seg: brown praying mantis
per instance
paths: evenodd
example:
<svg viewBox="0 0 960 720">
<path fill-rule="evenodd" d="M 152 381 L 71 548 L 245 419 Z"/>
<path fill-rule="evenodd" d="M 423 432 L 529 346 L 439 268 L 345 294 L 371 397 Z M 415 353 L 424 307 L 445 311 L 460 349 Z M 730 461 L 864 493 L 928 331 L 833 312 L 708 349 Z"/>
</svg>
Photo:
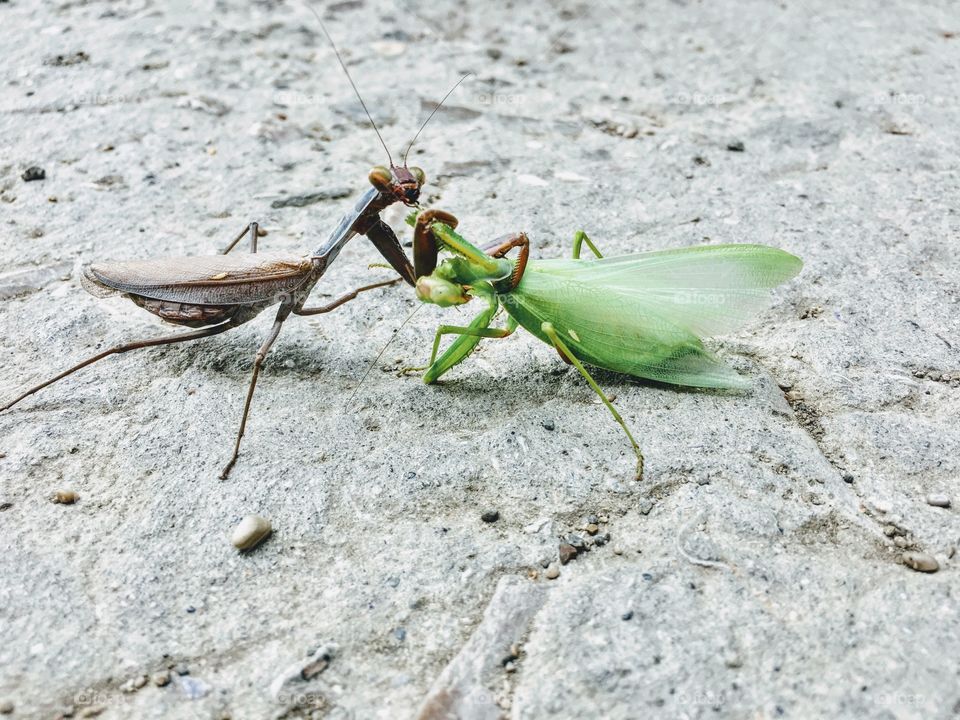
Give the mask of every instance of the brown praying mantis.
<svg viewBox="0 0 960 720">
<path fill-rule="evenodd" d="M 317 15 L 325 35 L 388 156 L 389 167 L 377 166 L 367 176 L 372 186 L 343 217 L 325 242 L 310 254 L 282 253 L 258 253 L 259 224 L 251 222 L 219 255 L 189 256 L 91 264 L 83 270 L 81 283 L 91 294 L 102 297 L 119 293 L 147 311 L 168 322 L 194 329 L 188 332 L 123 343 L 96 354 L 24 392 L 0 407 L 2 413 L 32 394 L 104 358 L 142 348 L 186 342 L 217 335 L 249 322 L 267 308 L 279 304 L 272 328 L 257 351 L 233 452 L 219 477 L 225 479 L 237 460 L 260 370 L 285 321 L 292 315 L 307 316 L 330 312 L 363 292 L 405 281 L 414 286 L 417 277 L 393 230 L 380 216 L 380 212 L 397 202 L 416 208 L 426 175 L 420 168 L 407 166 L 406 157 L 425 126 L 465 76 L 456 83 L 428 116 L 404 152 L 402 165 L 396 165 L 334 42 Z M 358 234 L 366 236 L 401 277 L 363 286 L 327 304 L 315 307 L 304 306 L 312 290 L 348 241 Z M 245 236 L 249 238 L 249 254 L 228 254 Z"/>
</svg>

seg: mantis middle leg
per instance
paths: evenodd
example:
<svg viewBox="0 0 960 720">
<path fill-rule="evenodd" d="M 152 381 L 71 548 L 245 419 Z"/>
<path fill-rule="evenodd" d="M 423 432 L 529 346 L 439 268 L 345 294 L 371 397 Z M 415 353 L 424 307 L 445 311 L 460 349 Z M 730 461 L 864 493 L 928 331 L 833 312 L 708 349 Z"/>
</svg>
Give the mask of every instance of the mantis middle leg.
<svg viewBox="0 0 960 720">
<path fill-rule="evenodd" d="M 231 458 L 223 469 L 220 475 L 221 480 L 225 480 L 238 459 L 240 444 L 245 430 L 250 408 L 260 369 L 268 352 L 281 331 L 282 325 L 293 309 L 288 305 L 282 305 L 278 311 L 275 321 L 270 332 L 257 352 L 254 360 L 252 376 L 245 402 L 241 422 Z"/>
<path fill-rule="evenodd" d="M 603 256 L 588 236 L 583 230 L 578 230 L 575 234 L 573 242 L 573 259 L 580 259 L 581 247 L 583 243 L 586 243 L 589 248 L 597 258 L 602 258 Z"/>
<path fill-rule="evenodd" d="M 478 314 L 468 326 L 441 325 L 436 332 L 429 364 L 425 367 L 413 368 L 405 368 L 404 372 L 426 369 L 423 379 L 429 385 L 435 382 L 444 374 L 467 358 L 483 338 L 506 338 L 517 329 L 517 322 L 510 316 L 506 328 L 489 328 L 499 306 L 495 296 L 490 296 L 488 300 L 489 304 L 488 308 Z M 442 335 L 453 334 L 459 336 L 438 359 L 439 347 Z"/>
<path fill-rule="evenodd" d="M 399 277 L 392 280 L 381 282 L 360 287 L 348 293 L 325 305 L 311 308 L 301 308 L 292 310 L 294 314 L 302 316 L 307 316 L 325 313 L 329 312 L 357 297 L 359 293 L 379 288 L 393 285 L 406 279 Z"/>
<path fill-rule="evenodd" d="M 637 457 L 637 469 L 636 476 L 638 480 L 642 478 L 644 463 L 644 458 L 639 446 L 619 413 L 583 365 L 569 349 L 560 337 L 552 323 L 544 321 L 541 326 L 542 331 L 549 337 L 557 351 L 566 359 L 575 366 L 591 387 L 596 392 L 627 436 Z"/>
</svg>

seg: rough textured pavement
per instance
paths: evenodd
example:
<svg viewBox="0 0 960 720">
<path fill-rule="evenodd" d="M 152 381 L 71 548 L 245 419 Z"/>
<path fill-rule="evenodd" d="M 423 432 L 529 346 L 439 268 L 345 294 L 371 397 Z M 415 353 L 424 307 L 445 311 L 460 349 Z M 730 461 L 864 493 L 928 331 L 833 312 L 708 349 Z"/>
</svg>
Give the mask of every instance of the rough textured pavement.
<svg viewBox="0 0 960 720">
<path fill-rule="evenodd" d="M 682 391 L 599 373 L 646 450 L 647 476 L 637 484 L 623 435 L 575 372 L 528 334 L 491 342 L 434 388 L 395 371 L 426 359 L 436 324 L 467 321 L 471 312 L 424 307 L 401 328 L 418 302 L 403 286 L 371 293 L 333 314 L 288 322 L 262 375 L 242 456 L 228 482 L 216 480 L 234 435 L 254 353 L 272 316 L 212 340 L 112 357 L 0 414 L 0 707 L 17 717 L 186 718 L 497 718 L 950 718 L 960 713 L 960 625 L 958 565 L 960 482 L 960 297 L 957 292 L 960 18 L 954 3 L 791 2 L 475 3 L 347 0 L 322 11 L 394 153 L 462 72 L 476 73 L 451 98 L 411 155 L 428 173 L 427 205 L 453 210 L 476 241 L 524 228 L 542 257 L 567 255 L 574 230 L 584 227 L 609 254 L 715 242 L 763 242 L 802 256 L 806 267 L 750 329 L 713 345 L 754 384 L 745 395 Z M 123 299 L 97 300 L 79 288 L 78 269 L 92 260 L 212 253 L 253 218 L 268 228 L 263 250 L 315 248 L 366 185 L 367 170 L 386 159 L 310 13 L 296 2 L 0 2 L 4 42 L 0 107 L 0 400 L 111 344 L 164 333 L 161 323 Z M 318 300 L 387 276 L 368 242 L 352 242 L 315 292 Z M 276 531 L 264 545 L 242 556 L 229 543 L 230 528 L 249 512 L 269 517 Z M 546 568 L 571 532 L 586 546 L 569 563 Z M 940 570 L 920 573 L 901 562 L 904 551 L 932 555 Z M 272 205 L 311 192 L 334 196 L 301 207 Z M 51 493 L 71 488 L 80 498 L 74 505 L 51 503 Z M 953 498 L 950 509 L 928 504 L 929 494 Z M 22 179 L 31 165 L 44 169 L 44 180 Z M 402 211 L 385 216 L 399 231 Z"/>
</svg>

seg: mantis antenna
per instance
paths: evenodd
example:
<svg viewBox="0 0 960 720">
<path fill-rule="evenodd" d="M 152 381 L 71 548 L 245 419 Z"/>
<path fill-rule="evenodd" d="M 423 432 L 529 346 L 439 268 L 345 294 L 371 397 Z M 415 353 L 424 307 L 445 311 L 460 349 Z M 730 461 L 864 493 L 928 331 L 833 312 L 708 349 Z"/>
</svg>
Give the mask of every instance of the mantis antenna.
<svg viewBox="0 0 960 720">
<path fill-rule="evenodd" d="M 444 96 L 423 123 L 405 150 L 402 158 L 404 167 L 406 167 L 408 154 L 411 149 L 425 127 L 456 88 L 465 80 L 473 74 L 471 71 L 462 76 Z"/>
<path fill-rule="evenodd" d="M 386 152 L 391 166 L 393 166 L 393 161 L 389 150 L 359 91 L 342 58 L 338 49 L 331 36 L 327 30 L 319 14 L 310 2 L 305 4 L 315 16 L 324 34 L 328 40 L 338 61 L 353 89 L 365 113 L 377 135 L 383 147 Z"/>
</svg>

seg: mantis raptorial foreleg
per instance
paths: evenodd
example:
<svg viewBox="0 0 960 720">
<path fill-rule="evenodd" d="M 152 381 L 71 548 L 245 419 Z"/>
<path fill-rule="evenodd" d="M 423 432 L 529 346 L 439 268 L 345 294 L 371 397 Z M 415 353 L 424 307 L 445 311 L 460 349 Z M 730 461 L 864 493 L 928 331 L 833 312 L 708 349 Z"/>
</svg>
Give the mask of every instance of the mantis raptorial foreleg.
<svg viewBox="0 0 960 720">
<path fill-rule="evenodd" d="M 552 323 L 544 321 L 541 325 L 542 331 L 549 337 L 557 351 L 566 359 L 573 364 L 601 399 L 626 434 L 637 456 L 637 479 L 642 478 L 644 463 L 644 459 L 638 444 L 619 413 L 586 369 L 566 345 L 560 337 Z"/>
<path fill-rule="evenodd" d="M 602 258 L 603 256 L 594 244 L 583 230 L 578 230 L 575 234 L 573 242 L 573 259 L 580 259 L 581 247 L 584 241 L 587 245 L 597 258 Z"/>
</svg>

